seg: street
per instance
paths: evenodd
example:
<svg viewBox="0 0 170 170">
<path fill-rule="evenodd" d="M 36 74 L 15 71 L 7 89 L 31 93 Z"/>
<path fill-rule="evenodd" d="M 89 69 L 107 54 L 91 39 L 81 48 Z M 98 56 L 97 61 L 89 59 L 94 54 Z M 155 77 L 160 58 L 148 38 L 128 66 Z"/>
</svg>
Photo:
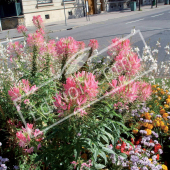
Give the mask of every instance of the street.
<svg viewBox="0 0 170 170">
<path fill-rule="evenodd" d="M 136 30 L 140 30 L 145 40 L 149 46 L 154 48 L 156 47 L 156 43 L 159 39 L 160 40 L 161 46 L 161 48 L 159 48 L 158 61 L 160 61 L 164 60 L 164 56 L 166 55 L 164 48 L 170 41 L 170 10 L 166 8 L 164 9 L 160 9 L 152 11 L 152 9 L 148 12 L 135 15 L 128 17 L 124 17 L 100 22 L 88 25 L 70 30 L 67 30 L 59 32 L 50 33 L 49 36 L 52 38 L 57 37 L 59 38 L 71 36 L 75 39 L 79 41 L 84 41 L 87 45 L 90 39 L 97 39 L 99 43 L 99 50 L 100 50 L 110 45 L 112 39 L 116 37 L 124 37 L 129 34 L 130 34 L 131 30 L 135 27 Z M 132 37 L 131 41 L 134 46 L 138 46 L 141 51 L 143 47 L 143 43 L 141 39 L 138 35 L 134 35 L 136 36 Z"/>
<path fill-rule="evenodd" d="M 163 61 L 168 59 L 169 55 L 166 55 L 164 47 L 170 42 L 170 9 L 169 5 L 158 4 L 158 8 L 150 9 L 150 4 L 149 6 L 145 6 L 141 8 L 144 11 L 131 11 L 129 10 L 117 11 L 109 13 L 100 14 L 96 16 L 95 15 L 90 17 L 90 21 L 86 21 L 85 17 L 77 19 L 73 19 L 67 20 L 67 26 L 65 26 L 64 21 L 56 24 L 44 27 L 47 33 L 48 31 L 48 36 L 53 39 L 57 37 L 59 38 L 71 36 L 78 41 L 84 41 L 87 45 L 90 39 L 97 39 L 99 43 L 99 51 L 107 47 L 111 44 L 111 40 L 116 37 L 122 38 L 130 34 L 132 29 L 135 28 L 135 30 L 140 30 L 143 36 L 145 41 L 151 48 L 151 49 L 155 49 L 157 41 L 160 41 L 161 45 L 158 49 L 159 50 L 158 57 L 158 61 Z M 16 29 L 11 30 L 4 31 L 0 33 L 0 42 L 6 44 L 5 38 L 8 32 L 9 31 L 9 38 L 12 38 L 13 41 L 23 41 L 22 35 L 17 33 Z M 144 45 L 139 35 L 138 34 L 130 38 L 133 46 L 138 46 L 140 50 L 141 55 Z M 29 32 L 34 32 L 36 28 L 28 28 Z M 100 55 L 106 55 L 106 52 Z"/>
</svg>

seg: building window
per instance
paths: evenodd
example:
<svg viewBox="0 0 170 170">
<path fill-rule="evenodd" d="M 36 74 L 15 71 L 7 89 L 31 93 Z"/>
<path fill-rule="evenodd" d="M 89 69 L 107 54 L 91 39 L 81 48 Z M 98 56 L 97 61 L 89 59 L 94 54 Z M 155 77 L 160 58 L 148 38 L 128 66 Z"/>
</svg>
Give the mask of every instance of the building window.
<svg viewBox="0 0 170 170">
<path fill-rule="evenodd" d="M 65 2 L 74 1 L 76 0 L 63 0 Z"/>
<path fill-rule="evenodd" d="M 37 3 L 40 4 L 52 3 L 52 0 L 37 0 Z"/>
</svg>

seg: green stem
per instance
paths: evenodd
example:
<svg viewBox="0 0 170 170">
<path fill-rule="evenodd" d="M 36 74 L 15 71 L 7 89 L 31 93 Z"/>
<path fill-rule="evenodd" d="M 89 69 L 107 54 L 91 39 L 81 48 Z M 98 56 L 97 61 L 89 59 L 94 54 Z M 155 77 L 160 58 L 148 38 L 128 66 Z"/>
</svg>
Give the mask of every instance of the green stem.
<svg viewBox="0 0 170 170">
<path fill-rule="evenodd" d="M 33 50 L 33 54 L 32 67 L 32 72 L 31 73 L 32 77 L 35 77 L 36 71 L 37 73 L 37 65 L 36 61 L 38 53 L 36 46 L 34 44 Z"/>
</svg>

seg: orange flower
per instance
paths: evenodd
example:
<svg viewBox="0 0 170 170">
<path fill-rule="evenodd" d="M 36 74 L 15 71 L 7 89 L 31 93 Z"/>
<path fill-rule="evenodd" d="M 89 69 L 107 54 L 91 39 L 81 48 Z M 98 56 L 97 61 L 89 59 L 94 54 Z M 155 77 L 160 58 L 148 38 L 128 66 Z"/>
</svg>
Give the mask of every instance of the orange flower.
<svg viewBox="0 0 170 170">
<path fill-rule="evenodd" d="M 144 122 L 143 125 L 144 127 L 148 127 L 148 123 L 146 122 Z"/>
<path fill-rule="evenodd" d="M 135 134 L 138 133 L 138 129 L 134 129 L 131 131 Z"/>
<path fill-rule="evenodd" d="M 148 113 L 145 113 L 145 118 L 149 120 L 150 120 L 151 116 L 150 113 L 146 112 Z"/>
<path fill-rule="evenodd" d="M 151 130 L 153 127 L 153 125 L 152 124 L 148 124 L 147 128 Z"/>
<path fill-rule="evenodd" d="M 163 118 L 167 118 L 168 117 L 168 113 L 164 113 L 163 116 Z"/>
<path fill-rule="evenodd" d="M 161 109 L 160 112 L 160 114 L 166 113 L 167 112 L 163 109 Z"/>
<path fill-rule="evenodd" d="M 152 85 L 152 88 L 156 88 L 156 85 Z"/>
</svg>

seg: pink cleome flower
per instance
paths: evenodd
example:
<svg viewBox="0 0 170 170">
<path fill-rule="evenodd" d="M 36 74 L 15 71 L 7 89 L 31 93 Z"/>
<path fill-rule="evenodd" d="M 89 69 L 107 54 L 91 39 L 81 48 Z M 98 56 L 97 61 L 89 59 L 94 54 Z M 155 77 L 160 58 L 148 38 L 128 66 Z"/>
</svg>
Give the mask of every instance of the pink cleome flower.
<svg viewBox="0 0 170 170">
<path fill-rule="evenodd" d="M 43 45 L 44 47 L 44 40 L 45 42 L 43 35 L 38 32 L 39 33 L 28 34 L 27 41 L 28 46 L 32 47 L 35 46 L 39 47 L 40 49 Z"/>
<path fill-rule="evenodd" d="M 62 56 L 68 55 L 69 55 L 69 56 L 74 54 L 78 51 L 79 47 L 79 45 L 78 45 L 76 40 L 72 37 L 67 37 L 69 38 L 61 38 L 56 44 L 56 50 L 58 55 L 64 57 Z"/>
<path fill-rule="evenodd" d="M 23 25 L 18 25 L 17 28 L 18 33 L 25 33 L 27 30 L 27 28 Z"/>
<path fill-rule="evenodd" d="M 33 23 L 37 28 L 41 28 L 43 25 L 43 20 L 40 15 L 36 15 L 38 16 L 33 16 L 33 20 L 32 18 Z"/>
<path fill-rule="evenodd" d="M 27 127 L 25 128 L 22 127 L 22 131 L 21 129 L 20 131 L 16 133 L 16 136 L 19 140 L 19 146 L 23 148 L 24 148 L 28 147 L 31 143 L 31 134 L 32 136 L 33 134 L 35 138 L 32 139 L 33 140 L 38 141 L 36 142 L 41 142 L 43 138 L 43 132 L 38 129 L 33 130 L 35 129 L 33 129 L 33 124 L 31 124 L 27 123 Z M 29 148 L 31 149 L 25 149 L 25 152 L 30 153 L 32 153 L 34 149 L 34 147 Z M 37 147 L 38 150 L 41 146 L 41 143 L 39 143 Z"/>
<path fill-rule="evenodd" d="M 26 94 L 35 92 L 38 88 L 35 86 L 37 85 L 35 85 L 31 87 L 30 88 L 29 82 L 28 80 L 22 79 L 22 83 L 20 83 L 18 87 L 15 86 L 11 88 L 10 89 L 8 92 L 9 96 L 11 96 L 11 98 L 13 101 L 17 99 L 18 98 L 20 98 L 24 91 Z M 27 98 L 24 103 L 25 103 L 29 102 Z"/>
<path fill-rule="evenodd" d="M 87 45 L 90 47 L 94 50 L 98 48 L 98 41 L 95 39 L 91 39 L 89 44 Z"/>
<path fill-rule="evenodd" d="M 84 110 L 79 107 L 81 106 L 87 102 L 89 102 L 95 99 L 99 91 L 98 90 L 98 81 L 95 80 L 95 75 L 91 74 L 93 73 L 88 73 L 84 71 L 83 72 L 79 72 L 73 77 L 71 77 L 67 78 L 66 83 L 67 84 L 63 84 L 64 90 L 63 94 L 60 93 L 58 94 L 54 97 L 55 101 L 54 103 L 58 110 L 58 113 L 62 113 L 67 110 L 69 110 L 73 107 L 74 111 L 80 111 L 82 116 L 87 114 Z"/>
<path fill-rule="evenodd" d="M 130 80 L 128 81 L 125 76 L 119 76 L 119 80 L 112 80 L 112 84 L 111 82 L 110 84 L 113 89 L 111 92 L 111 96 L 128 103 L 130 103 L 136 100 L 142 101 L 143 102 L 147 100 L 150 96 L 152 92 L 151 87 L 151 85 L 145 82 L 141 82 L 137 81 L 131 82 L 129 83 Z M 115 106 L 119 105 L 119 101 Z"/>
</svg>

